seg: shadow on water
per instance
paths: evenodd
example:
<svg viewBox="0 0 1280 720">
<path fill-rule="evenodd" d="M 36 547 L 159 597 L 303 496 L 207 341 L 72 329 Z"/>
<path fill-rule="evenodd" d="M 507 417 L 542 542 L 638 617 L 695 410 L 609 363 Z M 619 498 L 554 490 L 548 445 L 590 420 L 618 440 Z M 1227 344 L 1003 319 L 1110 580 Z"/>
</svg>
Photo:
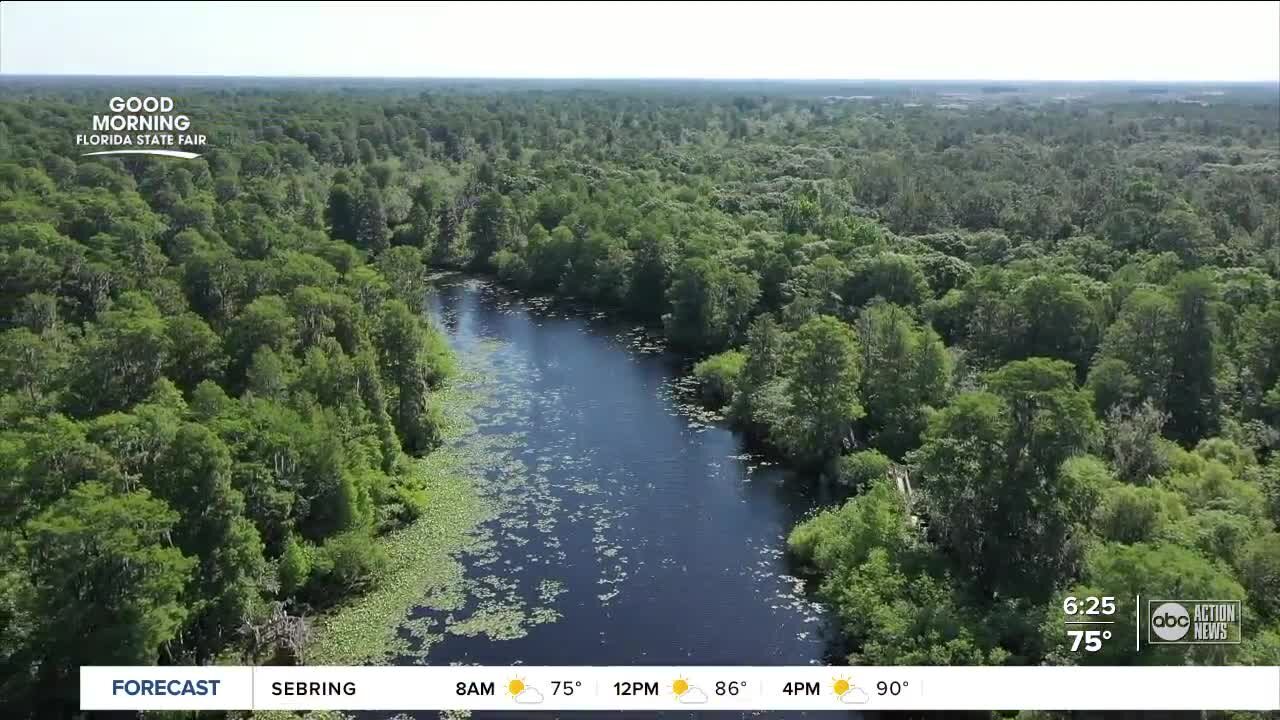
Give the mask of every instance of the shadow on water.
<svg viewBox="0 0 1280 720">
<path fill-rule="evenodd" d="M 410 649 L 395 661 L 400 664 L 569 665 L 829 665 L 839 653 L 826 612 L 805 589 L 785 555 L 785 536 L 798 520 L 831 498 L 821 497 L 814 483 L 745 448 L 741 438 L 695 403 L 685 360 L 666 350 L 654 330 L 549 299 L 523 299 L 482 280 L 452 275 L 439 281 L 427 310 L 463 357 L 483 356 L 490 399 L 476 415 L 479 431 L 462 442 L 488 443 L 495 455 L 485 474 L 485 491 L 498 508 L 497 517 L 482 528 L 477 548 L 462 559 L 468 570 L 464 595 L 453 610 L 414 609 L 401 635 Z M 671 713 L 662 717 L 735 716 L 740 713 Z M 527 713 L 475 713 L 472 717 L 528 717 Z M 800 717 L 803 713 L 748 713 L 747 717 Z M 610 717 L 653 717 L 660 714 L 613 712 Z M 599 717 L 602 713 L 555 713 L 560 717 Z M 858 717 L 858 713 L 838 712 L 808 715 Z M 410 717 L 431 718 L 435 713 L 406 713 Z"/>
</svg>

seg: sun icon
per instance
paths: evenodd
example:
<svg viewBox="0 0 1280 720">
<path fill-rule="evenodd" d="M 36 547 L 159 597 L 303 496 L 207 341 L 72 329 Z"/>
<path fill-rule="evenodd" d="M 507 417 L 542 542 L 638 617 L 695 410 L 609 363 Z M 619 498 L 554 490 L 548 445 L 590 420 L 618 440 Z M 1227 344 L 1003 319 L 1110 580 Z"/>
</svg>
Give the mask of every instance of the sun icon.
<svg viewBox="0 0 1280 720">
<path fill-rule="evenodd" d="M 842 676 L 833 678 L 833 691 L 838 696 L 843 696 L 853 687 L 848 677 Z"/>
<path fill-rule="evenodd" d="M 690 687 L 688 680 L 682 677 L 678 677 L 672 684 L 672 691 L 675 697 L 678 698 L 689 692 Z"/>
<path fill-rule="evenodd" d="M 507 683 L 507 692 L 513 698 L 525 691 L 526 686 L 522 678 L 514 677 Z"/>
</svg>

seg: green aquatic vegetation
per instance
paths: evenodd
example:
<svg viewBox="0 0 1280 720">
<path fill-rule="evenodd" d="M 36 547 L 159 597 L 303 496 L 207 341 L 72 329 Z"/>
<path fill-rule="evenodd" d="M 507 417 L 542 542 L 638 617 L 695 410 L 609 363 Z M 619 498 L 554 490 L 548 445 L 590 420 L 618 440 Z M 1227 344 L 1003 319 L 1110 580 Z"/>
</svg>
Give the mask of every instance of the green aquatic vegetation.
<svg viewBox="0 0 1280 720">
<path fill-rule="evenodd" d="M 466 544 L 460 549 L 461 563 L 472 570 L 461 573 L 419 601 L 411 617 L 401 621 L 385 648 L 402 659 L 426 658 L 434 646 L 449 634 L 471 637 L 483 635 L 495 641 L 522 638 L 531 626 L 556 621 L 562 616 L 551 604 L 566 588 L 556 579 L 539 583 L 536 599 L 523 597 L 518 582 L 513 579 L 535 564 L 552 565 L 553 561 L 566 559 L 563 551 L 544 559 L 529 551 L 517 561 L 501 556 L 505 548 L 530 546 L 530 538 L 521 532 L 533 526 L 545 536 L 537 547 L 560 548 L 561 541 L 553 534 L 562 506 L 545 471 L 532 474 L 521 455 L 531 455 L 526 433 L 520 430 L 539 398 L 525 389 L 528 378 L 535 373 L 501 343 L 481 342 L 470 346 L 483 360 L 469 377 L 480 400 L 467 409 L 465 431 L 448 448 L 457 463 L 472 478 L 486 512 L 483 522 L 475 525 Z M 546 456 L 556 464 L 546 470 L 560 470 L 573 459 L 558 452 Z M 477 569 L 501 567 L 503 574 L 475 575 Z"/>
<path fill-rule="evenodd" d="M 415 469 L 424 478 L 424 485 L 433 501 L 416 522 L 379 540 L 388 560 L 372 590 L 316 620 L 305 660 L 317 664 L 358 664 L 388 659 L 400 646 L 397 629 L 414 605 L 444 609 L 460 607 L 466 598 L 461 589 L 466 574 L 458 556 L 475 545 L 474 529 L 490 517 L 493 511 L 477 488 L 477 468 L 483 466 L 485 456 L 470 439 L 479 437 L 473 415 L 485 399 L 483 361 L 486 355 L 477 354 L 467 358 L 471 366 L 433 396 L 446 420 L 441 429 L 447 445 L 417 461 Z"/>
<path fill-rule="evenodd" d="M 544 579 L 540 581 L 538 588 L 538 595 L 541 602 L 549 604 L 553 602 L 560 595 L 568 590 L 564 583 L 553 579 Z"/>
<path fill-rule="evenodd" d="M 408 657 L 425 658 L 436 644 L 444 638 L 443 623 L 432 617 L 421 617 L 408 620 L 400 626 L 403 636 L 397 638 L 394 647 L 396 657 Z M 441 626 L 438 631 L 437 625 Z"/>
<path fill-rule="evenodd" d="M 439 457 L 450 453 L 446 450 L 432 455 L 424 464 L 437 466 L 425 470 L 434 501 L 414 525 L 391 534 L 381 541 L 388 558 L 387 566 L 373 590 L 316 621 L 306 660 L 316 664 L 359 664 L 384 658 L 394 638 L 395 629 L 408 610 L 420 601 L 440 604 L 456 597 L 453 593 L 440 591 L 461 582 L 463 569 L 456 556 L 466 545 L 472 528 L 485 518 L 486 510 L 469 477 L 462 473 L 454 458 Z"/>
<path fill-rule="evenodd" d="M 553 608 L 547 607 L 536 607 L 531 611 L 529 620 L 531 624 L 537 625 L 555 622 L 561 619 L 562 615 Z"/>
<path fill-rule="evenodd" d="M 509 640 L 524 637 L 527 633 L 527 617 L 522 611 L 514 607 L 495 606 L 481 609 L 465 620 L 456 621 L 450 624 L 448 629 L 450 633 L 468 637 L 472 637 L 483 634 L 494 640 Z"/>
<path fill-rule="evenodd" d="M 515 579 L 541 568 L 555 569 L 569 558 L 556 531 L 562 522 L 586 529 L 599 567 L 597 600 L 606 605 L 618 596 L 630 573 L 618 521 L 629 514 L 606 503 L 628 479 L 614 469 L 599 469 L 592 449 L 584 449 L 575 433 L 561 433 L 539 446 L 530 447 L 527 429 L 535 414 L 544 427 L 554 427 L 567 408 L 564 393 L 531 391 L 541 374 L 528 359 L 500 342 L 469 339 L 460 354 L 466 367 L 457 386 L 471 393 L 464 401 L 451 396 L 439 400 L 448 418 L 446 445 L 436 462 L 447 461 L 457 474 L 469 477 L 483 512 L 454 550 L 452 574 L 424 591 L 410 587 L 397 594 L 383 621 L 366 623 L 386 630 L 366 630 L 365 661 L 395 656 L 401 661 L 425 660 L 440 641 L 451 635 L 503 641 L 524 637 L 532 626 L 558 621 L 562 616 L 554 604 L 568 589 L 558 578 L 541 578 L 532 590 Z"/>
</svg>

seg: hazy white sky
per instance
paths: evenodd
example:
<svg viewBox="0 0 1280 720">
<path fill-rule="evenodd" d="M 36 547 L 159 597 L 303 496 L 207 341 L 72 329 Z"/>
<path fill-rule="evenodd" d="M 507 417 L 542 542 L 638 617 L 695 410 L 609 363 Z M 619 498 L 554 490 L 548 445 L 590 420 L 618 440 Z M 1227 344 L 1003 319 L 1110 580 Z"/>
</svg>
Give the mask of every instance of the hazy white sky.
<svg viewBox="0 0 1280 720">
<path fill-rule="evenodd" d="M 0 5 L 0 73 L 15 73 L 486 77 L 624 77 L 1225 81 L 1280 79 L 1280 2 L 1135 3 L 491 3 L 63 3 L 5 2 Z"/>
</svg>

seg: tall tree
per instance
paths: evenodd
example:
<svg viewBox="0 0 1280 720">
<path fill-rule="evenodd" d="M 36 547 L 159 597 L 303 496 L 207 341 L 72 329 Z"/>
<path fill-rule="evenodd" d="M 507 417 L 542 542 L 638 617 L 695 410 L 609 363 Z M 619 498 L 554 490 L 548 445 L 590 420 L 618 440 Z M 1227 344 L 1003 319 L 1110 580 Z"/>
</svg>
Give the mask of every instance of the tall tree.
<svg viewBox="0 0 1280 720">
<path fill-rule="evenodd" d="M 389 247 L 391 233 L 381 191 L 375 186 L 365 187 L 359 196 L 356 206 L 356 212 L 354 244 L 375 256 Z"/>
<path fill-rule="evenodd" d="M 923 446 L 911 456 L 919 468 L 928 511 L 946 550 L 966 577 L 972 577 L 983 596 L 1011 595 L 1041 601 L 1077 566 L 1082 548 L 1077 527 L 1088 517 L 1098 490 L 1081 481 L 1080 475 L 1062 472 L 1063 462 L 1089 448 L 1098 428 L 1087 395 L 1074 386 L 1074 367 L 1063 361 L 1037 358 L 1008 364 L 990 376 L 990 390 L 963 393 L 931 420 Z"/>
<path fill-rule="evenodd" d="M 750 312 L 759 296 L 759 285 L 753 276 L 735 271 L 722 264 L 703 259 L 692 259 L 680 268 L 668 294 L 672 310 L 665 319 L 669 336 L 679 345 L 690 349 L 718 350 L 737 340 L 745 328 Z"/>
<path fill-rule="evenodd" d="M 359 224 L 359 216 L 358 211 L 359 199 L 357 195 L 347 184 L 335 184 L 331 189 L 328 199 L 326 211 L 326 218 L 330 227 L 330 232 L 334 238 L 352 243 L 356 241 Z"/>
<path fill-rule="evenodd" d="M 379 346 L 384 375 L 394 390 L 395 401 L 392 417 L 404 451 L 415 455 L 424 453 L 439 443 L 439 430 L 431 410 L 429 386 L 432 373 L 428 345 L 430 341 L 418 318 L 400 301 L 390 301 L 384 309 L 379 332 Z"/>
<path fill-rule="evenodd" d="M 82 345 L 71 370 L 73 376 L 68 404 L 70 410 L 77 415 L 89 415 L 125 409 L 142 400 L 162 374 L 172 351 L 172 344 L 166 332 L 166 323 L 151 300 L 139 293 L 125 293 L 114 308 L 104 313 L 100 322 L 93 326 L 91 334 Z"/>
<path fill-rule="evenodd" d="M 1173 359 L 1171 355 L 1174 334 L 1177 328 L 1176 308 L 1168 296 L 1156 290 L 1144 288 L 1135 291 L 1127 297 L 1117 319 L 1108 330 L 1102 349 L 1102 357 L 1123 360 L 1128 371 L 1137 381 L 1137 401 L 1148 397 L 1162 410 L 1166 405 L 1168 382 L 1172 372 Z"/>
<path fill-rule="evenodd" d="M 183 390 L 189 392 L 204 380 L 220 380 L 226 363 L 220 338 L 201 318 L 193 313 L 185 314 L 169 319 L 166 325 L 166 333 L 173 352 L 165 372 Z"/>
<path fill-rule="evenodd" d="M 857 325 L 862 354 L 861 365 L 864 369 L 860 384 L 860 395 L 867 411 L 865 423 L 870 432 L 872 444 L 899 460 L 906 451 L 915 448 L 924 429 L 929 408 L 941 406 L 946 400 L 949 389 L 952 363 L 947 351 L 931 328 L 919 326 L 904 309 L 885 303 L 875 303 L 862 310 Z"/>
<path fill-rule="evenodd" d="M 190 615 L 190 605 L 184 590 L 195 563 L 174 547 L 168 538 L 179 522 L 179 515 L 145 491 L 117 494 L 102 484 L 91 482 L 79 486 L 25 526 L 23 552 L 29 567 L 30 606 L 26 609 L 34 623 L 29 644 L 22 656 L 33 677 L 17 679 L 30 681 L 37 716 L 52 717 L 72 715 L 77 707 L 74 674 L 79 665 L 149 665 L 159 661 L 161 648 Z"/>
<path fill-rule="evenodd" d="M 792 415 L 788 420 L 785 435 L 792 455 L 802 463 L 820 465 L 840 454 L 848 441 L 853 423 L 865 414 L 858 397 L 858 386 L 862 371 L 857 338 L 850 327 L 830 316 L 820 316 L 807 322 L 794 334 L 787 360 Z"/>
<path fill-rule="evenodd" d="M 1216 379 L 1215 327 L 1210 307 L 1216 296 L 1216 289 L 1211 276 L 1202 272 L 1183 274 L 1176 278 L 1171 289 L 1175 313 L 1169 348 L 1171 365 L 1166 396 L 1165 408 L 1170 414 L 1170 421 L 1166 427 L 1172 438 L 1189 445 L 1214 433 L 1217 429 L 1219 412 Z"/>
<path fill-rule="evenodd" d="M 262 547 L 257 531 L 245 517 L 243 496 L 231 484 L 231 456 L 222 441 L 205 427 L 189 422 L 181 427 L 147 483 L 153 493 L 166 501 L 178 514 L 181 521 L 175 528 L 175 541 L 183 553 L 198 560 L 187 644 L 197 662 L 207 661 L 255 610 L 258 599 L 257 584 L 264 570 Z"/>
<path fill-rule="evenodd" d="M 509 203 L 503 196 L 495 192 L 490 192 L 483 196 L 475 207 L 470 219 L 470 244 L 474 253 L 472 261 L 478 268 L 489 268 L 492 255 L 512 243 L 512 233 Z"/>
</svg>

